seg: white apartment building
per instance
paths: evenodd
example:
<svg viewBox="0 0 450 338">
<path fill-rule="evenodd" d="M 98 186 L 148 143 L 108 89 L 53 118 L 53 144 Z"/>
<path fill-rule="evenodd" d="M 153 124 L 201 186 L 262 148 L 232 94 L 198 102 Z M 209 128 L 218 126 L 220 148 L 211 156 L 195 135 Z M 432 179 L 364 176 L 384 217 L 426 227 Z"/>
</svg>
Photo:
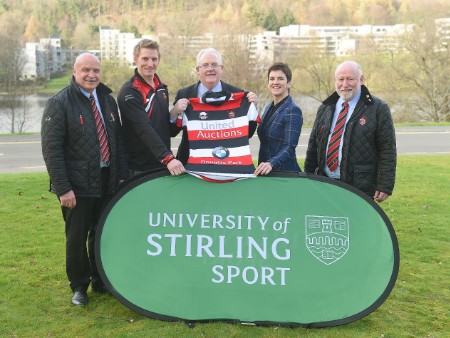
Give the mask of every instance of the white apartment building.
<svg viewBox="0 0 450 338">
<path fill-rule="evenodd" d="M 351 26 L 326 26 L 292 25 L 281 27 L 279 33 L 267 31 L 253 36 L 240 36 L 235 40 L 248 45 L 252 61 L 257 65 L 265 65 L 289 56 L 295 56 L 307 49 L 312 47 L 319 53 L 341 57 L 354 55 L 360 48 L 397 51 L 399 47 L 399 36 L 413 29 L 413 25 L 403 25 L 399 24 L 390 26 L 375 26 L 371 25 Z M 182 46 L 196 54 L 200 49 L 216 45 L 218 39 L 225 40 L 220 36 L 215 36 L 212 32 L 197 36 L 182 36 L 174 37 L 167 34 L 147 35 L 136 38 L 134 33 L 120 32 L 120 30 L 107 27 L 99 27 L 100 37 L 100 51 L 91 51 L 103 60 L 110 59 L 120 60 L 131 66 L 134 66 L 133 55 L 133 47 L 143 38 L 148 38 L 159 42 L 167 48 Z M 61 71 L 65 62 L 73 64 L 74 58 L 83 51 L 67 50 L 61 50 L 61 40 L 57 38 L 40 39 L 39 43 L 27 43 L 24 52 L 27 61 L 22 72 L 22 77 L 26 79 L 40 77 L 48 79 L 53 72 Z M 441 37 L 444 48 L 450 43 L 450 18 L 435 19 L 437 34 Z"/>
<path fill-rule="evenodd" d="M 60 38 L 43 38 L 38 42 L 28 42 L 23 50 L 25 61 L 21 76 L 25 79 L 33 79 L 38 78 L 50 79 L 50 74 L 56 72 L 61 71 L 65 61 L 65 54 L 61 49 L 61 42 Z"/>
<path fill-rule="evenodd" d="M 211 46 L 214 41 L 214 34 L 208 33 L 198 36 L 178 36 L 174 37 L 164 33 L 156 35 L 143 35 L 139 38 L 136 38 L 134 33 L 123 33 L 119 30 L 104 26 L 99 28 L 100 36 L 100 42 L 101 60 L 114 59 L 122 61 L 131 66 L 134 65 L 133 50 L 136 44 L 142 39 L 147 38 L 158 42 L 164 44 L 164 46 L 170 48 L 170 46 L 183 46 L 190 50 L 194 50 L 197 51 L 203 48 Z"/>
<path fill-rule="evenodd" d="M 285 27 L 280 28 L 280 34 L 282 44 L 293 51 L 312 46 L 315 46 L 320 51 L 325 54 L 339 56 L 345 56 L 354 55 L 362 43 L 370 44 L 374 47 L 380 49 L 398 50 L 398 37 L 408 31 L 412 29 L 412 25 L 374 26 L 370 25 L 354 26 L 321 26 L 299 25 L 290 25 Z"/>
<path fill-rule="evenodd" d="M 174 45 L 183 47 L 189 50 L 193 50 L 195 55 L 198 51 L 204 48 L 210 47 L 214 45 L 214 41 L 215 35 L 211 33 L 206 33 L 202 35 L 194 36 L 172 36 L 164 33 L 159 35 L 159 40 L 164 47 Z M 217 35 L 216 38 L 220 38 Z"/>
<path fill-rule="evenodd" d="M 448 47 L 448 46 L 450 42 L 450 18 L 442 18 L 440 19 L 436 19 L 435 21 L 436 25 L 437 33 L 440 36 L 442 44 Z"/>
<path fill-rule="evenodd" d="M 100 36 L 100 58 L 103 60 L 109 59 L 110 60 L 116 59 L 126 63 L 131 66 L 134 64 L 133 51 L 134 47 L 141 39 L 146 38 L 154 40 L 159 42 L 159 36 L 144 35 L 140 38 L 135 38 L 135 33 L 123 33 L 116 29 L 105 26 L 99 28 Z"/>
<path fill-rule="evenodd" d="M 271 63 L 275 60 L 279 59 L 280 55 L 280 38 L 275 31 L 266 31 L 260 34 L 253 35 L 249 43 L 249 48 L 251 52 L 251 56 L 250 57 L 254 60 L 254 64 L 260 64 L 261 68 L 265 68 L 265 65 Z"/>
<path fill-rule="evenodd" d="M 363 41 L 378 48 L 396 50 L 398 46 L 398 37 L 413 26 L 409 25 L 379 26 L 366 25 L 358 26 L 321 26 L 299 25 L 290 25 L 280 28 L 280 33 L 267 31 L 250 37 L 248 43 L 252 59 L 258 64 L 264 65 L 289 55 L 297 55 L 304 49 L 313 47 L 321 53 L 330 55 L 341 56 L 354 55 Z M 133 57 L 132 53 L 134 45 L 142 38 L 135 38 L 134 33 L 122 33 L 118 30 L 107 27 L 100 27 L 100 43 L 102 59 L 111 59 L 116 58 L 125 61 L 128 65 L 133 65 Z M 162 43 L 166 46 L 182 46 L 190 50 L 196 51 L 214 45 L 216 37 L 211 33 L 207 33 L 197 36 L 182 36 L 174 37 L 163 33 L 156 36 L 144 36 Z"/>
</svg>

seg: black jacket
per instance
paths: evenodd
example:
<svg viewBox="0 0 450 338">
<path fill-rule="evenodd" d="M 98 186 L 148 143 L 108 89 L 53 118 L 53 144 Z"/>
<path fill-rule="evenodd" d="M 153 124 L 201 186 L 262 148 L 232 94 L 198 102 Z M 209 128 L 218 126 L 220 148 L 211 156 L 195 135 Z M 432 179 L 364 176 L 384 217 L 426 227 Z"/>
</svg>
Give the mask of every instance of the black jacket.
<svg viewBox="0 0 450 338">
<path fill-rule="evenodd" d="M 50 178 L 50 190 L 59 196 L 73 190 L 76 196 L 93 197 L 102 197 L 101 184 L 101 176 L 99 143 L 90 101 L 80 90 L 73 77 L 71 84 L 56 94 L 48 100 L 42 117 L 41 136 L 42 152 Z M 108 189 L 108 193 L 112 193 L 119 181 L 128 178 L 128 170 L 126 162 L 126 152 L 123 141 L 117 106 L 113 98 L 109 95 L 112 91 L 101 82 L 96 90 L 108 137 L 110 148 L 110 171 Z"/>
<path fill-rule="evenodd" d="M 144 171 L 167 167 L 161 163 L 168 155 L 172 155 L 170 144 L 170 140 L 171 136 L 176 136 L 180 130 L 175 124 L 170 123 L 169 100 L 167 86 L 161 82 L 156 74 L 154 74 L 160 85 L 155 90 L 135 71 L 135 75 L 122 86 L 117 99 L 122 119 L 125 137 L 125 141 L 128 152 L 128 164 L 130 169 L 138 171 Z M 145 109 L 149 101 L 150 103 L 147 112 Z"/>
<path fill-rule="evenodd" d="M 345 128 L 342 149 L 342 159 L 340 165 L 340 180 L 356 187 L 371 196 L 377 191 L 385 192 L 390 195 L 394 189 L 396 166 L 396 147 L 395 132 L 389 106 L 377 97 L 371 95 L 367 88 L 363 85 L 361 89 L 361 96 Z M 310 137 L 305 160 L 305 172 L 325 175 L 324 170 L 326 158 L 326 149 L 336 104 L 340 96 L 335 92 L 323 102 L 318 111 Z"/>
<path fill-rule="evenodd" d="M 177 159 L 186 165 L 189 155 L 189 144 L 187 134 L 183 129 L 182 139 L 177 152 Z M 177 93 L 174 101 L 174 105 L 179 99 L 186 98 L 186 99 L 198 97 L 198 87 L 201 82 L 197 82 L 197 83 L 187 87 L 180 89 Z M 243 90 L 239 88 L 224 82 L 222 82 L 222 91 L 228 91 L 232 93 L 238 92 L 242 92 Z M 257 126 L 257 122 L 251 121 L 249 123 L 249 138 L 253 136 Z"/>
</svg>

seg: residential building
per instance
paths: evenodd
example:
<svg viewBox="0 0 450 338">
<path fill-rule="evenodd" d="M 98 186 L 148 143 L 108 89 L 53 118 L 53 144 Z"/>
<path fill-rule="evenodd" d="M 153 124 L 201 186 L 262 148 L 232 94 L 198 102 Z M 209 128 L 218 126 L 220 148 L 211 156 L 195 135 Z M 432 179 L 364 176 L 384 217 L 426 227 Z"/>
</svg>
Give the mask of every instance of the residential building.
<svg viewBox="0 0 450 338">
<path fill-rule="evenodd" d="M 438 35 L 441 39 L 441 44 L 447 48 L 449 47 L 450 41 L 450 18 L 440 18 L 442 19 L 437 19 L 435 20 L 437 33 Z"/>
<path fill-rule="evenodd" d="M 33 42 L 28 42 L 23 50 L 25 59 L 25 61 L 21 76 L 25 79 L 32 79 L 39 78 L 50 79 L 50 74 L 52 73 L 61 71 L 65 61 L 64 53 L 61 49 L 61 38 L 51 37 L 53 38 L 42 38 L 39 43 Z"/>
<path fill-rule="evenodd" d="M 100 56 L 102 60 L 118 60 L 132 66 L 134 63 L 133 50 L 135 46 L 141 39 L 146 38 L 154 40 L 159 42 L 159 36 L 144 35 L 140 38 L 135 38 L 135 33 L 123 33 L 116 29 L 112 29 L 107 26 L 102 26 L 99 28 L 100 36 Z"/>
<path fill-rule="evenodd" d="M 248 46 L 250 53 L 250 58 L 254 65 L 266 65 L 278 60 L 299 55 L 307 49 L 313 48 L 315 53 L 340 57 L 353 55 L 359 52 L 373 52 L 373 50 L 388 50 L 395 52 L 401 48 L 399 37 L 407 32 L 412 31 L 414 25 L 406 24 L 400 24 L 389 26 L 366 25 L 356 26 L 326 26 L 292 25 L 281 27 L 278 34 L 273 31 L 267 31 L 252 36 L 244 35 L 235 37 L 235 43 Z M 125 32 L 102 25 L 99 29 L 100 35 L 100 51 L 91 51 L 103 60 L 119 60 L 130 66 L 134 66 L 133 55 L 133 47 L 143 38 L 148 38 L 159 42 L 166 48 L 170 50 L 183 50 L 187 52 L 192 51 L 192 55 L 196 54 L 200 49 L 213 46 L 220 46 L 221 42 L 227 40 L 222 36 L 216 36 L 211 33 L 195 36 L 172 36 L 166 33 L 155 35 L 146 35 L 136 38 L 134 33 Z M 27 43 L 24 52 L 27 62 L 22 73 L 23 78 L 49 78 L 51 73 L 60 71 L 65 63 L 73 64 L 74 59 L 81 51 L 61 49 L 61 40 L 57 38 L 41 39 L 39 43 Z M 450 18 L 435 19 L 437 34 L 442 38 L 442 48 L 447 48 L 450 38 Z M 224 50 L 225 56 L 228 50 Z"/>
</svg>

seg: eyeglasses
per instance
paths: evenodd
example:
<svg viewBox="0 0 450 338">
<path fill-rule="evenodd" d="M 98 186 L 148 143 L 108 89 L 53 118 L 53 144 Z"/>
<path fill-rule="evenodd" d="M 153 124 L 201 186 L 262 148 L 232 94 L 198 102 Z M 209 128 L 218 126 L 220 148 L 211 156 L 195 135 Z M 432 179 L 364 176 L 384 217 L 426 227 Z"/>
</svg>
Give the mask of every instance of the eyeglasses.
<svg viewBox="0 0 450 338">
<path fill-rule="evenodd" d="M 337 83 L 344 83 L 342 82 L 346 81 L 350 83 L 355 81 L 356 80 L 358 79 L 352 77 L 348 77 L 346 78 L 337 78 L 335 79 Z"/>
<path fill-rule="evenodd" d="M 201 65 L 200 65 L 197 67 L 204 69 L 208 69 L 210 67 L 214 69 L 217 69 L 223 65 L 216 64 L 218 63 L 214 63 L 210 64 L 206 63 Z"/>
</svg>

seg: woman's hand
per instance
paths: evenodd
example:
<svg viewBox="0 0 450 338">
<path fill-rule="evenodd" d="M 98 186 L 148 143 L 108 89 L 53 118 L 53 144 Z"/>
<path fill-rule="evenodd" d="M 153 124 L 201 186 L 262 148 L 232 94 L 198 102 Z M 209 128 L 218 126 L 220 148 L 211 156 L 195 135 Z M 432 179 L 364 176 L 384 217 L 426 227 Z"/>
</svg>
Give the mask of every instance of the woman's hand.
<svg viewBox="0 0 450 338">
<path fill-rule="evenodd" d="M 272 170 L 272 166 L 270 162 L 263 162 L 259 164 L 254 173 L 256 175 L 265 175 L 269 174 Z"/>
</svg>

